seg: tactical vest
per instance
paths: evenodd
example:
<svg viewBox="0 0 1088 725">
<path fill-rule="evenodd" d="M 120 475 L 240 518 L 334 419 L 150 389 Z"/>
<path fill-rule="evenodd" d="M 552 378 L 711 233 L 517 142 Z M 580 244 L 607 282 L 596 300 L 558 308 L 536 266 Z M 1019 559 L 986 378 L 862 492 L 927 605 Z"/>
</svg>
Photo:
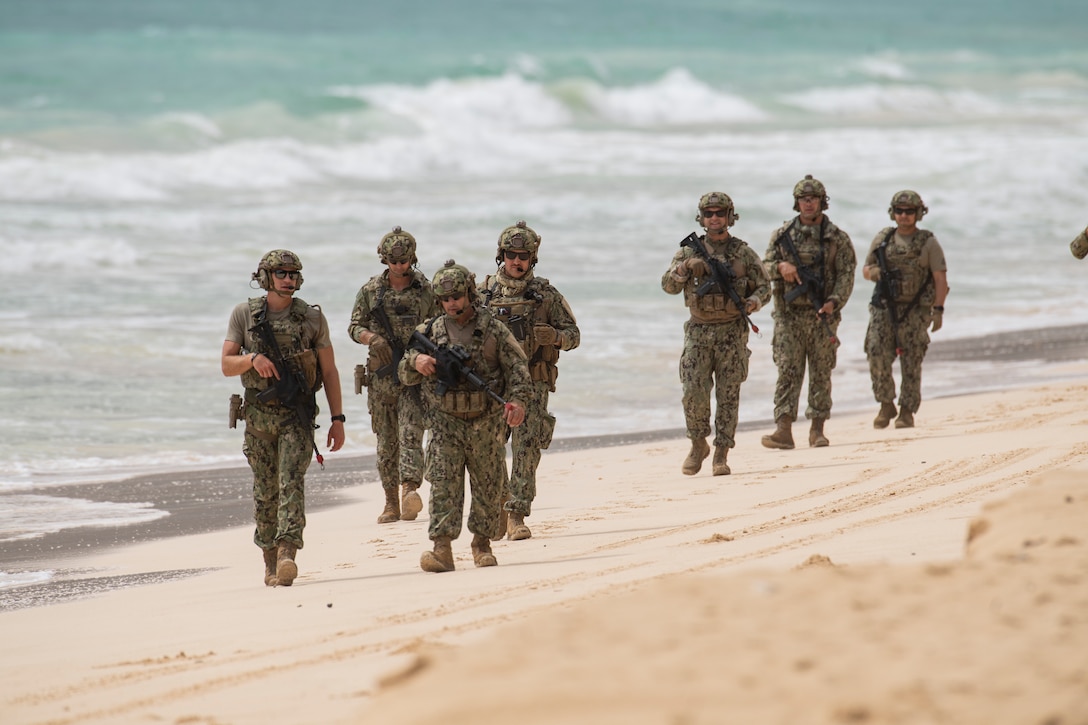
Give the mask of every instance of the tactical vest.
<svg viewBox="0 0 1088 725">
<path fill-rule="evenodd" d="M 902 245 L 895 242 L 894 231 L 884 249 L 889 268 L 900 273 L 896 300 L 896 304 L 910 304 L 916 301 L 924 308 L 930 306 L 935 298 L 935 289 L 930 285 L 932 274 L 928 266 L 923 265 L 921 259 L 922 250 L 933 235 L 931 231 L 918 229 L 908 244 Z"/>
<path fill-rule="evenodd" d="M 493 390 L 502 396 L 503 380 L 498 355 L 497 343 L 491 329 L 489 313 L 484 310 L 477 310 L 476 326 L 470 342 L 463 346 L 470 356 L 468 364 Z M 441 412 L 447 413 L 463 419 L 473 419 L 490 411 L 498 405 L 485 393 L 476 389 L 469 381 L 462 380 L 451 386 L 441 397 L 432 385 L 424 387 L 425 395 L 431 399 L 430 404 Z M 457 344 L 447 332 L 445 315 L 430 320 L 424 334 L 439 346 Z"/>
<path fill-rule="evenodd" d="M 302 337 L 307 312 L 309 305 L 302 300 L 294 298 L 287 315 L 276 319 L 270 319 L 273 335 L 286 362 L 293 370 L 302 371 L 309 392 L 317 392 L 322 386 L 321 378 L 316 351 L 307 347 Z M 264 378 L 252 368 L 242 374 L 242 382 L 247 391 L 247 400 L 276 383 L 276 377 Z M 275 359 L 275 354 L 255 332 L 246 331 L 246 349 L 252 353 L 260 353 L 271 359 Z M 251 314 L 255 321 L 265 309 L 266 297 L 249 299 L 249 305 Z"/>
<path fill-rule="evenodd" d="M 700 277 L 692 277 L 684 287 L 684 304 L 691 309 L 694 321 L 702 323 L 730 322 L 741 318 L 741 313 L 727 293 L 716 284 L 705 294 L 701 296 L 695 293 L 708 279 Z M 734 288 L 742 301 L 746 299 L 751 292 L 746 267 L 737 252 L 742 245 L 730 243 L 723 252 L 711 252 L 713 256 L 731 266 L 735 276 Z M 710 245 L 704 241 L 708 251 L 712 251 Z"/>
<path fill-rule="evenodd" d="M 423 289 L 416 279 L 409 286 L 403 290 L 394 290 L 386 284 L 375 284 L 375 306 L 369 311 L 381 335 L 389 337 L 389 333 L 374 315 L 373 309 L 383 308 L 390 324 L 394 339 L 389 341 L 406 348 L 413 332 L 430 310 L 423 311 Z"/>
<path fill-rule="evenodd" d="M 820 276 L 823 288 L 819 290 L 822 301 L 826 301 L 828 295 L 831 291 L 829 287 L 834 279 L 838 243 L 833 233 L 828 241 L 827 229 L 829 222 L 825 216 L 818 228 L 817 237 L 804 233 L 806 226 L 799 224 L 799 219 L 795 219 L 786 231 L 789 235 L 798 254 L 801 264 Z M 794 298 L 790 304 L 791 308 L 811 309 L 812 302 L 807 295 L 801 294 Z M 784 246 L 778 242 L 778 260 L 797 265 L 797 261 Z M 775 291 L 783 297 L 798 285 L 783 279 Z"/>
<path fill-rule="evenodd" d="M 560 349 L 554 345 L 540 345 L 536 340 L 533 327 L 535 323 L 552 324 L 548 318 L 549 300 L 540 290 L 547 289 L 547 279 L 535 278 L 528 283 L 523 294 L 511 297 L 495 276 L 489 276 L 485 281 L 485 302 L 493 317 L 506 325 L 520 344 L 527 357 L 530 376 L 534 382 L 541 381 L 548 383 L 550 390 L 554 393 L 558 372 L 556 365 L 560 355 Z"/>
</svg>

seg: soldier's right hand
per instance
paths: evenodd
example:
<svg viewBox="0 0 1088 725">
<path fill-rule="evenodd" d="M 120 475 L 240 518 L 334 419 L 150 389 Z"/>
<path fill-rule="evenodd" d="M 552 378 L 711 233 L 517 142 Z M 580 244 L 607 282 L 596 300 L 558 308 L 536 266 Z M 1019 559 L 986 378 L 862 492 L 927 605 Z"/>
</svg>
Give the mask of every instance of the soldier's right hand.
<svg viewBox="0 0 1088 725">
<path fill-rule="evenodd" d="M 688 275 L 693 275 L 697 277 L 706 277 L 710 271 L 705 261 L 697 257 L 690 257 L 681 263 Z"/>
<path fill-rule="evenodd" d="M 429 355 L 420 352 L 415 358 L 413 364 L 414 368 L 420 373 L 426 376 L 434 375 L 436 371 L 436 359 Z"/>
<path fill-rule="evenodd" d="M 871 265 L 867 268 L 868 272 L 868 279 L 873 282 L 879 282 L 882 276 L 881 271 L 879 265 Z"/>
<path fill-rule="evenodd" d="M 377 370 L 388 365 L 392 362 L 392 350 L 387 340 L 380 336 L 374 334 L 369 343 L 369 354 L 372 370 Z"/>
</svg>

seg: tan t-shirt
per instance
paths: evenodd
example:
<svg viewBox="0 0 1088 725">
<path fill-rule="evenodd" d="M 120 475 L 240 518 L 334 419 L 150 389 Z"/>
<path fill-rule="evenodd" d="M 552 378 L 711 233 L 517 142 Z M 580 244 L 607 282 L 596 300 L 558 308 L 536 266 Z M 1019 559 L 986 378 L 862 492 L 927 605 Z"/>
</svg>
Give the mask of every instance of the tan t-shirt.
<svg viewBox="0 0 1088 725">
<path fill-rule="evenodd" d="M 225 340 L 238 343 L 246 351 L 256 350 L 256 336 L 249 331 L 255 324 L 248 300 L 236 306 L 232 312 Z M 302 331 L 303 346 L 317 350 L 332 346 L 327 320 L 319 308 L 308 305 Z M 280 311 L 268 311 L 270 320 L 280 320 L 290 315 L 290 307 Z"/>
</svg>

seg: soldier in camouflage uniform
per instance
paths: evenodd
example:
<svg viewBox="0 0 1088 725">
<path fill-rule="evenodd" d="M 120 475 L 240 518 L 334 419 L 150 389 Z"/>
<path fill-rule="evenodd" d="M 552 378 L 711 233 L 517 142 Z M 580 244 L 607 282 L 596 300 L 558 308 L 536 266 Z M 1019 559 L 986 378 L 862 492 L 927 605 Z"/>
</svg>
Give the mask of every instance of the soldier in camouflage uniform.
<svg viewBox="0 0 1088 725">
<path fill-rule="evenodd" d="M 536 471 L 541 458 L 541 451 L 550 445 L 556 419 L 547 410 L 549 393 L 554 391 L 558 372 L 556 365 L 561 351 L 573 350 L 580 344 L 580 332 L 573 313 L 563 296 L 546 279 L 533 276 L 541 239 L 523 220 L 500 233 L 496 255 L 497 272 L 485 278 L 478 288 L 484 303 L 493 316 L 507 324 L 527 355 L 533 393 L 526 402 L 526 422 L 512 431 L 513 462 L 509 483 L 509 501 L 505 490 L 501 497 L 509 517 L 506 534 L 511 541 L 531 538 L 531 531 L 524 521 L 531 513 L 531 506 L 536 494 Z"/>
<path fill-rule="evenodd" d="M 880 293 L 882 285 L 878 283 L 870 305 L 870 319 L 865 341 L 874 395 L 881 408 L 874 421 L 874 428 L 886 428 L 897 412 L 894 402 L 896 391 L 892 370 L 895 359 L 899 357 L 902 379 L 899 395 L 899 409 L 895 424 L 896 429 L 914 427 L 913 414 L 919 409 L 921 400 L 921 368 L 929 343 L 929 331 L 936 332 L 942 327 L 945 300 L 949 290 L 945 256 L 935 236 L 930 231 L 918 228 L 917 224 L 928 211 L 919 194 L 910 190 L 902 190 L 893 196 L 888 212 L 895 225 L 881 230 L 874 239 L 866 256 L 863 271 L 864 279 L 879 283 L 884 277 L 878 258 L 884 256 L 894 298 L 893 302 L 885 299 Z"/>
<path fill-rule="evenodd" d="M 333 452 L 341 448 L 345 439 L 340 383 L 326 319 L 320 309 L 292 296 L 302 283 L 302 264 L 294 253 L 280 249 L 265 254 L 252 278 L 269 294 L 239 304 L 232 312 L 221 356 L 221 370 L 226 377 L 240 375 L 245 389 L 244 404 L 245 432 L 243 449 L 254 476 L 253 489 L 256 528 L 253 541 L 263 550 L 266 586 L 291 586 L 298 572 L 295 560 L 296 550 L 302 548 L 305 522 L 304 476 L 316 447 L 313 438 L 317 408 L 314 396 L 322 384 L 332 417 L 326 443 Z M 308 420 L 303 420 L 298 406 L 284 405 L 280 399 L 289 396 L 284 383 L 288 379 L 300 382 L 295 390 L 310 404 Z M 277 352 L 253 329 L 262 319 L 268 322 L 286 369 L 283 377 L 273 360 Z M 260 394 L 270 390 L 275 391 L 270 399 Z"/>
<path fill-rule="evenodd" d="M 728 293 L 715 284 L 701 295 L 697 293 L 711 273 L 707 265 L 690 247 L 680 247 L 662 278 L 662 289 L 669 294 L 683 293 L 691 318 L 684 324 L 685 340 L 679 368 L 687 433 L 692 442 L 691 449 L 682 466 L 684 475 L 696 475 L 710 451 L 705 439 L 710 434 L 711 390 L 715 386 L 716 403 L 713 475 L 728 475 L 731 471 L 727 463 L 728 450 L 734 446 L 738 415 L 740 386 L 747 379 L 750 351 L 747 346 L 748 324 Z M 736 276 L 734 287 L 749 314 L 757 311 L 771 298 L 770 283 L 760 257 L 742 240 L 729 234 L 728 229 L 739 217 L 729 196 L 719 191 L 701 196 L 696 219 L 706 231 L 703 241 L 710 255 L 729 266 Z"/>
<path fill-rule="evenodd" d="M 826 217 L 829 198 L 821 182 L 808 175 L 795 185 L 793 210 L 800 212 L 793 220 L 785 223 L 772 234 L 763 262 L 773 284 L 775 326 L 772 349 L 778 372 L 774 403 L 775 433 L 762 437 L 762 444 L 768 448 L 793 449 L 792 422 L 797 419 L 800 393 L 807 365 L 809 374 L 807 418 L 811 420 L 808 444 L 813 448 L 830 444 L 824 433 L 824 423 L 831 413 L 831 374 L 836 364 L 838 341 L 836 332 L 841 320 L 841 310 L 852 293 L 857 259 L 850 238 Z M 799 265 L 805 275 L 813 275 L 806 288 L 798 270 Z M 783 235 L 789 236 L 793 249 L 784 243 Z"/>
<path fill-rule="evenodd" d="M 1070 247 L 1073 256 L 1078 259 L 1084 259 L 1088 254 L 1088 228 L 1086 228 L 1071 242 Z"/>
<path fill-rule="evenodd" d="M 348 333 L 352 340 L 370 347 L 365 369 L 356 372 L 368 389 L 367 404 L 372 429 L 377 439 L 377 465 L 385 496 L 385 507 L 377 520 L 379 524 L 415 519 L 423 506 L 419 491 L 423 470 L 423 414 L 417 388 L 404 388 L 397 373 L 397 367 L 415 328 L 424 321 L 436 315 L 438 310 L 429 280 L 417 269 L 416 242 L 413 236 L 398 226 L 382 238 L 377 249 L 378 256 L 388 269 L 370 279 L 357 293 Z"/>
<path fill-rule="evenodd" d="M 465 493 L 465 470 L 470 476 L 471 496 L 468 528 L 474 535 L 471 547 L 476 567 L 497 565 L 490 546 L 499 529 L 499 497 L 505 471 L 505 444 L 508 426 L 516 427 L 524 421 L 525 405 L 532 393 L 525 354 L 509 329 L 478 304 L 475 277 L 465 268 L 451 260 L 435 274 L 431 285 L 445 313 L 417 327 L 418 332 L 440 348 L 434 355 L 424 351 L 417 341 L 405 354 L 398 369 L 404 385 L 422 385 L 422 397 L 431 431 L 426 474 L 431 484 L 429 537 L 435 545 L 421 556 L 420 567 L 427 572 L 447 572 L 455 569 L 451 543 L 461 532 Z M 505 408 L 461 376 L 453 375 L 443 356 L 459 351 L 468 357 L 467 365 L 498 395 L 507 400 Z"/>
</svg>

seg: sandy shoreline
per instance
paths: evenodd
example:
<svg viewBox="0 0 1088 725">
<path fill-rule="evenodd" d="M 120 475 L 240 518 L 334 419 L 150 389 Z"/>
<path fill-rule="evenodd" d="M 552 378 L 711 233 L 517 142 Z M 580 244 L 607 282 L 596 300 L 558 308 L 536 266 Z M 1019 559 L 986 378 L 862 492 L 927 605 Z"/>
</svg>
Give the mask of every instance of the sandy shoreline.
<svg viewBox="0 0 1088 725">
<path fill-rule="evenodd" d="M 681 476 L 685 439 L 553 452 L 543 458 L 532 540 L 495 544 L 499 567 L 474 569 L 465 535 L 455 543 L 456 572 L 436 576 L 418 571 L 418 556 L 426 547 L 426 518 L 384 526 L 373 523 L 381 492 L 373 484 L 340 489 L 347 502 L 312 514 L 295 587 L 266 589 L 250 525 L 100 550 L 77 559 L 87 576 L 135 578 L 141 586 L 107 588 L 94 596 L 0 612 L 6 652 L 0 660 L 0 712 L 12 723 L 106 723 L 132 721 L 255 723 L 268 721 L 500 723 L 515 715 L 526 722 L 721 722 L 724 715 L 741 722 L 996 722 L 1007 711 L 1015 722 L 1088 723 L 1088 565 L 1083 486 L 1088 477 L 1088 365 L 1081 363 L 1079 381 L 927 401 L 913 430 L 872 430 L 870 412 L 835 417 L 830 448 L 772 452 L 759 446 L 760 429 L 739 433 L 731 477 Z M 981 515 L 999 551 L 963 558 L 968 529 Z M 1046 501 L 1008 501 L 1011 523 L 986 513 L 985 505 L 1033 490 L 1041 478 Z M 1053 484 L 1072 505 L 1054 508 Z"/>
<path fill-rule="evenodd" d="M 94 501 L 148 502 L 171 515 L 149 523 L 119 527 L 87 527 L 68 530 L 31 539 L 7 542 L 0 549 L 0 567 L 7 571 L 65 566 L 66 560 L 109 547 L 127 545 L 156 539 L 205 533 L 252 522 L 251 479 L 248 468 L 242 465 L 228 468 L 151 475 L 98 484 L 77 484 L 28 490 L 24 493 L 82 498 Z M 1013 362 L 1041 361 L 1049 363 L 1088 360 L 1088 323 L 949 340 L 935 339 L 926 358 L 932 365 L 942 361 L 968 362 L 978 360 Z M 314 513 L 350 500 L 343 490 L 354 486 L 372 484 L 378 480 L 373 455 L 347 456 L 326 456 L 326 471 L 313 465 L 307 479 L 307 510 Z M 685 435 L 682 429 L 556 439 L 547 455 L 561 452 L 681 439 Z M 759 430 L 774 424 L 769 420 L 741 421 L 739 431 Z M 4 595 L 0 591 L 0 612 L 5 606 Z M 836 409 L 837 417 L 850 411 Z"/>
</svg>

